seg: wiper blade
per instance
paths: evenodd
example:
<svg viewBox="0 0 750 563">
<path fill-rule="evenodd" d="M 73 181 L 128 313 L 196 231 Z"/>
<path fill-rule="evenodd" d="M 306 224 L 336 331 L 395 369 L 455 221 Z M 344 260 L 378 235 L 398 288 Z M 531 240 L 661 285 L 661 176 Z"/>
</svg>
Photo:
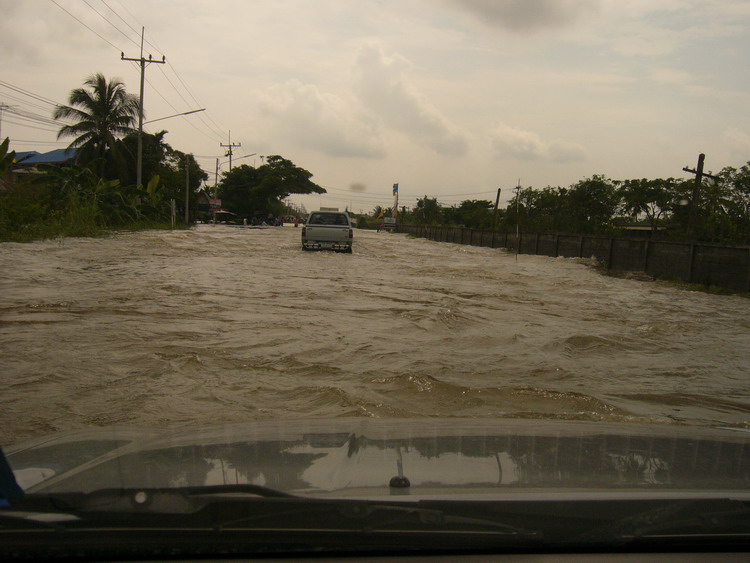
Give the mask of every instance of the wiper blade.
<svg viewBox="0 0 750 563">
<path fill-rule="evenodd" d="M 454 514 L 448 509 L 426 508 L 417 503 L 409 504 L 396 504 L 383 502 L 305 499 L 304 503 L 293 502 L 265 504 L 264 512 L 234 518 L 229 517 L 221 521 L 220 527 L 224 529 L 273 525 L 283 527 L 373 532 L 379 531 L 408 532 L 450 531 L 479 534 L 499 534 L 540 541 L 543 535 L 538 531 L 526 529 L 493 519 L 469 517 Z"/>
<path fill-rule="evenodd" d="M 91 523 L 116 525 L 137 520 L 138 525 L 152 528 L 188 525 L 217 531 L 245 529 L 356 531 L 372 532 L 376 531 L 455 532 L 478 534 L 497 534 L 509 537 L 541 539 L 541 532 L 512 524 L 501 517 L 473 514 L 450 503 L 392 502 L 300 497 L 269 488 L 255 485 L 222 485 L 191 487 L 148 489 L 108 489 L 87 493 L 32 494 L 15 504 L 14 509 L 5 513 L 21 510 L 70 514 L 82 519 L 75 526 Z"/>
<path fill-rule="evenodd" d="M 676 500 L 663 502 L 658 505 L 608 524 L 588 531 L 576 538 L 585 543 L 615 543 L 622 544 L 653 539 L 663 541 L 673 538 L 685 539 L 691 537 L 697 538 L 714 536 L 735 537 L 746 541 L 750 540 L 750 511 L 745 502 L 723 498 L 718 499 Z"/>
<path fill-rule="evenodd" d="M 184 492 L 189 495 L 197 496 L 200 495 L 224 495 L 234 493 L 250 494 L 266 498 L 303 498 L 279 490 L 263 486 L 251 484 L 237 484 L 234 485 L 200 486 L 184 487 L 177 489 L 170 489 Z"/>
</svg>

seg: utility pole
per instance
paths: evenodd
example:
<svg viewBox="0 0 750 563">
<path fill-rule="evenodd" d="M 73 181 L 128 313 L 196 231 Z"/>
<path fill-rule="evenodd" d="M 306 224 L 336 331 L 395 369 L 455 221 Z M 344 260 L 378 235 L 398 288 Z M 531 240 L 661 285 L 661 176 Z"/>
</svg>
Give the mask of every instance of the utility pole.
<svg viewBox="0 0 750 563">
<path fill-rule="evenodd" d="M 0 103 L 0 142 L 2 139 L 1 133 L 2 129 L 2 121 L 3 111 L 11 108 L 7 105 L 4 103 Z"/>
<path fill-rule="evenodd" d="M 691 173 L 695 175 L 694 184 L 690 202 L 687 231 L 688 238 L 692 239 L 695 235 L 695 224 L 697 212 L 698 200 L 703 177 L 707 177 L 718 181 L 719 177 L 703 172 L 704 168 L 705 154 L 701 153 L 698 158 L 697 168 L 694 170 L 684 166 L 683 171 Z"/>
<path fill-rule="evenodd" d="M 216 198 L 218 194 L 218 183 L 219 163 L 219 158 L 216 159 L 215 177 L 214 194 L 214 198 Z"/>
<path fill-rule="evenodd" d="M 142 27 L 141 43 L 140 50 L 140 56 L 138 59 L 132 58 L 126 58 L 121 51 L 121 60 L 126 61 L 138 62 L 140 65 L 140 87 L 139 110 L 139 124 L 137 140 L 137 161 L 136 182 L 138 186 L 143 185 L 142 180 L 142 143 L 143 129 L 144 107 L 144 92 L 145 70 L 146 63 L 150 63 L 165 64 L 165 55 L 161 61 L 153 60 L 150 54 L 147 61 L 143 56 L 143 45 L 145 28 Z"/>
<path fill-rule="evenodd" d="M 189 161 L 187 153 L 185 156 L 185 170 L 186 174 L 185 183 L 185 210 L 184 214 L 185 218 L 185 224 L 189 226 Z"/>
<path fill-rule="evenodd" d="M 501 192 L 501 188 L 498 188 L 497 191 L 496 202 L 495 200 L 493 219 L 493 230 L 496 230 L 497 221 L 497 217 L 499 202 Z"/>
<path fill-rule="evenodd" d="M 520 177 L 518 183 L 515 189 L 516 193 L 516 237 L 518 240 L 519 234 L 519 224 L 520 220 L 519 211 L 519 204 L 521 187 L 520 184 Z"/>
<path fill-rule="evenodd" d="M 231 131 L 229 131 L 229 143 L 227 144 L 220 143 L 220 146 L 228 149 L 224 156 L 229 156 L 229 172 L 232 168 L 232 157 L 233 153 L 232 149 L 235 147 L 240 147 L 242 143 L 231 143 Z"/>
<path fill-rule="evenodd" d="M 521 187 L 519 178 L 517 186 L 515 189 L 516 193 L 516 254 L 515 259 L 517 263 L 518 260 L 518 256 L 520 253 L 520 225 L 519 204 Z"/>
</svg>

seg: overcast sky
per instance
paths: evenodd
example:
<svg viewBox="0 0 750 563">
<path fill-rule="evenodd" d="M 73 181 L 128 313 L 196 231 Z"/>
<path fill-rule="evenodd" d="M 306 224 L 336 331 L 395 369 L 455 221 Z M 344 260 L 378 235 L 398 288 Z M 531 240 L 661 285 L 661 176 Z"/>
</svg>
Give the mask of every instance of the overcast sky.
<svg viewBox="0 0 750 563">
<path fill-rule="evenodd" d="M 140 26 L 146 27 L 144 55 L 168 61 L 146 67 L 146 120 L 204 107 L 206 112 L 147 124 L 147 131 L 169 130 L 166 140 L 175 148 L 194 154 L 213 182 L 217 156 L 228 170 L 223 143 L 235 142 L 234 164 L 261 165 L 260 155 L 280 154 L 313 173 L 313 180 L 329 190 L 329 195 L 291 198 L 311 210 L 323 206 L 369 211 L 376 205 L 391 205 L 391 184 L 400 183 L 401 203 L 410 206 L 424 194 L 449 205 L 467 199 L 493 199 L 500 187 L 505 202 L 519 179 L 524 187 L 566 186 L 598 173 L 614 179 L 685 177 L 682 166 L 695 166 L 699 152 L 705 152 L 707 170 L 741 166 L 750 160 L 750 2 L 741 0 L 199 0 L 1 0 L 0 41 L 4 63 L 0 78 L 0 103 L 12 107 L 2 113 L 1 136 L 10 136 L 13 149 L 45 151 L 68 145 L 56 141 L 55 126 L 14 112 L 50 117 L 50 101 L 64 104 L 70 91 L 95 72 L 124 81 L 129 92 L 139 93 L 139 67 L 119 58 L 140 56 Z"/>
</svg>

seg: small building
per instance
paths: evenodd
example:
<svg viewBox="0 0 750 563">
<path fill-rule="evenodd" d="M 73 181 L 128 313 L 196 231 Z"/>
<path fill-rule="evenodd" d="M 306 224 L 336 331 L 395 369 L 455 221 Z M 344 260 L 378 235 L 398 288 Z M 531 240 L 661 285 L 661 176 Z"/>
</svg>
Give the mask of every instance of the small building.
<svg viewBox="0 0 750 563">
<path fill-rule="evenodd" d="M 16 152 L 15 161 L 11 167 L 10 182 L 14 182 L 24 175 L 29 174 L 34 174 L 38 172 L 37 166 L 41 164 L 48 164 L 63 167 L 68 167 L 72 165 L 78 153 L 77 149 L 65 148 L 67 149 L 58 149 L 44 153 L 40 153 L 36 151 L 26 151 Z"/>
</svg>

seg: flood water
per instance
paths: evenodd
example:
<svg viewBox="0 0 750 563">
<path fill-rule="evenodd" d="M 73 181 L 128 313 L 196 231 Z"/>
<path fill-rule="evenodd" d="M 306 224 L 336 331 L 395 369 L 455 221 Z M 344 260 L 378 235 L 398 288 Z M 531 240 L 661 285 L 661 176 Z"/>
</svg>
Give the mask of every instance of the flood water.
<svg viewBox="0 0 750 563">
<path fill-rule="evenodd" d="M 397 234 L 356 231 L 353 255 L 300 251 L 300 230 L 292 227 L 255 229 L 203 224 L 189 231 L 121 233 L 101 239 L 67 239 L 26 244 L 0 243 L 0 342 L 3 407 L 0 411 L 0 445 L 56 431 L 93 426 L 187 426 L 278 418 L 363 417 L 509 417 L 750 426 L 750 299 L 690 292 L 666 284 L 605 277 L 581 260 L 509 254 L 502 250 L 438 243 Z"/>
</svg>

